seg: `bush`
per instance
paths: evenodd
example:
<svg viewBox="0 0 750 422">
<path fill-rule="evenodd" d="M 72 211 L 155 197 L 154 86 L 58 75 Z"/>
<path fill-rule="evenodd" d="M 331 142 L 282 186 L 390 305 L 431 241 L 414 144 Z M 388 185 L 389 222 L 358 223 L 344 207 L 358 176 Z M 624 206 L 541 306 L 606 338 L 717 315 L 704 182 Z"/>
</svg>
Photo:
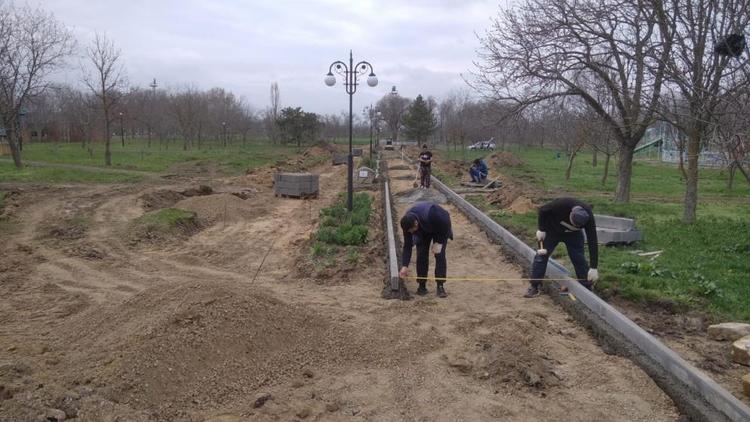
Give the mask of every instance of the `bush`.
<svg viewBox="0 0 750 422">
<path fill-rule="evenodd" d="M 347 246 L 360 245 L 365 243 L 367 239 L 368 231 L 367 225 L 372 211 L 372 198 L 367 193 L 357 193 L 353 198 L 353 209 L 351 213 L 346 208 L 346 198 L 344 194 L 340 195 L 336 203 L 320 211 L 321 223 L 316 237 L 319 242 L 338 245 Z"/>
</svg>

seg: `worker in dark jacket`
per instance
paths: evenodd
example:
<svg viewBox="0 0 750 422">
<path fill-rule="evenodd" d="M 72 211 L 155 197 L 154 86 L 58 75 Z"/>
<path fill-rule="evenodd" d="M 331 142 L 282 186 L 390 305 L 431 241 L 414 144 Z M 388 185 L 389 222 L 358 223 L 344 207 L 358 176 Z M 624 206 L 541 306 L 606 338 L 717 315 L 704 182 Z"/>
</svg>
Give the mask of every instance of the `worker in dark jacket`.
<svg viewBox="0 0 750 422">
<path fill-rule="evenodd" d="M 564 242 L 578 279 L 580 283 L 590 290 L 592 286 L 598 279 L 598 258 L 597 237 L 594 216 L 590 206 L 578 200 L 571 198 L 559 198 L 540 207 L 538 214 L 538 229 L 536 233 L 536 238 L 542 245 L 534 258 L 531 271 L 531 285 L 524 296 L 528 298 L 538 296 L 540 287 L 545 274 L 549 257 L 560 242 Z M 589 249 L 590 268 L 586 261 L 584 250 L 584 238 L 582 230 L 585 230 Z"/>
<path fill-rule="evenodd" d="M 447 294 L 444 288 L 444 284 L 447 271 L 446 248 L 448 239 L 453 239 L 450 216 L 448 212 L 437 204 L 425 202 L 416 204 L 405 213 L 400 222 L 403 233 L 402 267 L 399 274 L 403 278 L 408 276 L 409 271 L 408 267 L 411 259 L 412 248 L 415 244 L 417 248 L 417 279 L 419 286 L 416 293 L 421 296 L 427 294 L 426 283 L 429 267 L 429 255 L 430 249 L 436 260 L 435 275 L 437 286 L 436 292 L 438 297 L 445 298 Z"/>
</svg>

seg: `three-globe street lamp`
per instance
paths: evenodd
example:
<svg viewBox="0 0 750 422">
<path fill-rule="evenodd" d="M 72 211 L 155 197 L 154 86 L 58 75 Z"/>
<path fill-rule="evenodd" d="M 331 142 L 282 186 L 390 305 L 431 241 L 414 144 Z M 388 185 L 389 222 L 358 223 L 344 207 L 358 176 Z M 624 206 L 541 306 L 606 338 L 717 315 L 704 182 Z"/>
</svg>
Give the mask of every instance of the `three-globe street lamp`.
<svg viewBox="0 0 750 422">
<path fill-rule="evenodd" d="M 354 66 L 352 51 L 350 50 L 349 65 L 341 61 L 335 61 L 329 67 L 329 71 L 325 77 L 324 81 L 327 86 L 333 86 L 336 82 L 336 78 L 333 73 L 334 71 L 338 74 L 344 77 L 344 84 L 346 91 L 349 96 L 349 145 L 347 165 L 347 209 L 351 212 L 353 208 L 353 158 L 352 154 L 353 120 L 352 113 L 353 95 L 356 91 L 358 83 L 359 77 L 364 75 L 369 71 L 367 83 L 370 87 L 376 86 L 378 81 L 371 64 L 366 61 L 361 61 Z"/>
</svg>

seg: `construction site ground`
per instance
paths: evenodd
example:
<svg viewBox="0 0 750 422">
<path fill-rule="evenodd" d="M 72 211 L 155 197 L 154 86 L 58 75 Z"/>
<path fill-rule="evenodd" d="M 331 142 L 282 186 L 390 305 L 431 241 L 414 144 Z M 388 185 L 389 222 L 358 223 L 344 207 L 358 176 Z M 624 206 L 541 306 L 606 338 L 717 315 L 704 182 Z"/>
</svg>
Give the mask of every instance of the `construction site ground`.
<svg viewBox="0 0 750 422">
<path fill-rule="evenodd" d="M 448 299 L 435 298 L 433 284 L 429 295 L 406 301 L 381 299 L 380 294 L 386 275 L 381 202 L 371 223 L 370 242 L 357 267 L 327 272 L 325 278 L 307 265 L 320 209 L 331 204 L 346 185 L 346 167 L 326 164 L 310 169 L 320 175 L 320 198 L 303 200 L 274 197 L 270 168 L 239 177 L 206 176 L 203 171 L 162 180 L 159 184 L 113 185 L 3 186 L 4 191 L 14 190 L 12 224 L 0 243 L 0 421 L 44 421 L 62 414 L 80 421 L 238 421 L 315 420 L 338 421 L 476 421 L 487 420 L 676 421 L 680 415 L 672 402 L 647 375 L 627 359 L 605 353 L 595 340 L 547 297 L 523 300 L 524 283 L 448 282 Z M 445 205 L 452 216 L 455 238 L 447 247 L 449 275 L 521 278 L 523 268 L 511 262 L 453 207 Z M 171 206 L 196 211 L 201 226 L 169 239 L 142 238 L 133 228 L 133 221 L 148 211 Z M 390 170 L 395 195 L 412 189 L 412 181 L 397 177 L 414 174 L 408 170 Z M 202 184 L 212 186 L 211 194 L 186 197 L 182 193 Z M 396 204 L 399 216 L 410 204 Z"/>
</svg>

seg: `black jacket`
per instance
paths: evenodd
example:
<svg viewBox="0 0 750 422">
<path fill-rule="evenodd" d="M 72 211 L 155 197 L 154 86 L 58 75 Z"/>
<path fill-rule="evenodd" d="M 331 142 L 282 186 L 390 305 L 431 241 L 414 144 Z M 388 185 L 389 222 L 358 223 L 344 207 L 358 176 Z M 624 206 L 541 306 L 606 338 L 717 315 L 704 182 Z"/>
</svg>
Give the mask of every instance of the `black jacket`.
<svg viewBox="0 0 750 422">
<path fill-rule="evenodd" d="M 583 228 L 586 234 L 589 251 L 591 268 L 597 268 L 598 262 L 598 241 L 596 231 L 596 227 L 593 212 L 588 204 L 573 198 L 559 198 L 540 207 L 538 215 L 538 230 L 546 232 L 561 235 L 581 230 L 581 228 L 576 228 L 570 221 L 570 213 L 573 207 L 580 206 L 589 213 L 590 217 L 587 224 Z"/>
<path fill-rule="evenodd" d="M 416 204 L 405 213 L 410 213 L 416 216 L 418 223 L 418 230 L 413 234 L 403 230 L 403 235 L 402 266 L 408 266 L 410 262 L 413 246 L 421 241 L 426 235 L 431 237 L 435 243 L 445 244 L 448 239 L 453 239 L 452 227 L 449 213 L 437 204 L 426 202 Z"/>
</svg>

